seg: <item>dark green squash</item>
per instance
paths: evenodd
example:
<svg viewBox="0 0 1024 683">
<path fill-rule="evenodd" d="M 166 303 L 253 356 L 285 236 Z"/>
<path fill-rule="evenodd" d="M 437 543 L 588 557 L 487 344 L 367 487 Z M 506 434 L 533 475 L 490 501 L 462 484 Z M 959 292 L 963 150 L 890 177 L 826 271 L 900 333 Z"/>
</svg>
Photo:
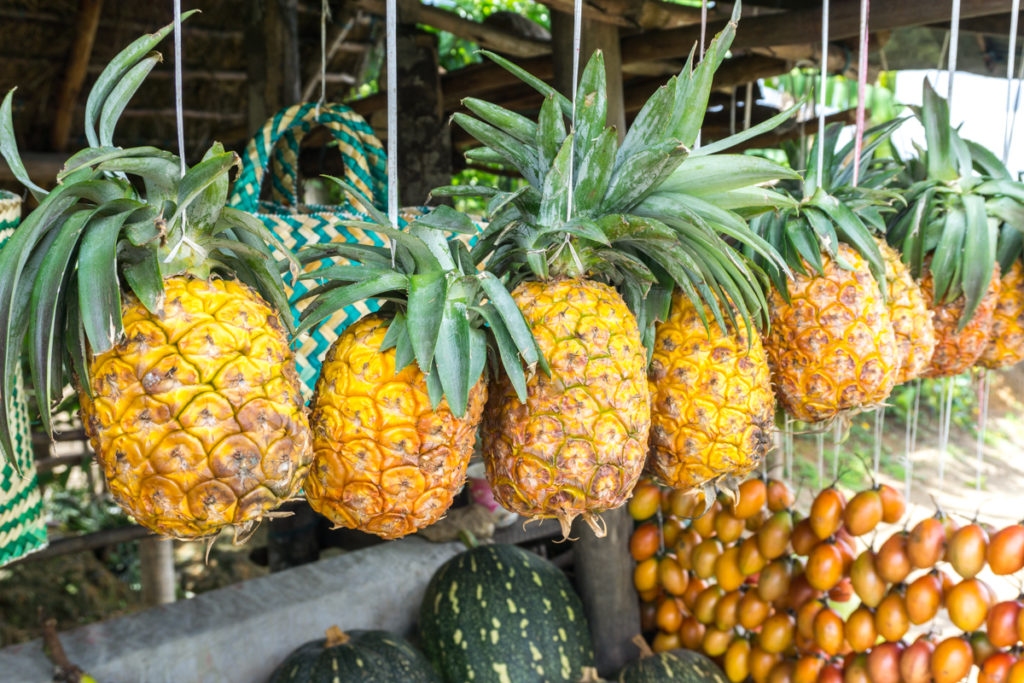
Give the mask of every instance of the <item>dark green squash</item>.
<svg viewBox="0 0 1024 683">
<path fill-rule="evenodd" d="M 581 678 L 583 667 L 593 665 L 593 647 L 582 605 L 565 575 L 555 566 L 534 554 L 511 545 L 491 545 L 472 548 L 451 559 L 439 568 L 428 585 L 420 610 L 420 640 L 423 650 L 448 683 L 539 683 L 565 681 L 576 683 Z"/>
<path fill-rule="evenodd" d="M 292 652 L 272 673 L 268 683 L 387 683 L 399 681 L 411 683 L 438 683 L 439 678 L 428 660 L 407 641 L 392 633 L 376 630 L 356 630 L 346 633 L 333 626 L 327 630 L 325 639 L 310 641 Z"/>
<path fill-rule="evenodd" d="M 721 669 L 711 660 L 702 654 L 691 650 L 677 649 L 654 654 L 648 650 L 641 658 L 625 667 L 619 672 L 618 683 L 729 683 L 729 680 Z"/>
</svg>

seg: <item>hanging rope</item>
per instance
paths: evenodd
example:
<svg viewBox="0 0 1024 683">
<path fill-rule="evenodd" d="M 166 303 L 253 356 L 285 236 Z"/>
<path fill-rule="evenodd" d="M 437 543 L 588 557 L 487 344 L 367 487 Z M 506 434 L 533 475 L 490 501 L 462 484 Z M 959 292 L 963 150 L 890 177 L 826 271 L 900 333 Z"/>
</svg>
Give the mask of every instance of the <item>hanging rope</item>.
<svg viewBox="0 0 1024 683">
<path fill-rule="evenodd" d="M 705 51 L 708 8 L 708 4 L 707 0 L 701 0 L 701 12 L 700 35 L 698 62 L 703 61 Z M 694 149 L 699 149 L 702 144 L 702 129 L 698 129 L 694 145 Z"/>
<path fill-rule="evenodd" d="M 912 390 L 914 394 L 911 414 L 908 418 L 906 437 L 906 447 L 904 460 L 905 478 L 905 490 L 904 495 L 906 500 L 910 502 L 913 472 L 913 464 L 912 453 L 916 450 L 918 419 L 920 404 L 921 387 L 922 379 L 915 379 Z"/>
<path fill-rule="evenodd" d="M 838 480 L 839 474 L 839 465 L 840 445 L 843 433 L 841 421 L 836 420 L 834 425 L 833 440 L 833 478 Z"/>
<path fill-rule="evenodd" d="M 315 115 L 319 118 L 321 106 L 326 102 L 326 79 L 327 57 L 327 41 L 326 37 L 327 29 L 327 24 L 331 17 L 331 13 L 329 5 L 329 0 L 322 0 L 321 6 L 320 29 L 320 45 L 321 51 L 320 74 L 320 95 L 316 104 Z"/>
<path fill-rule="evenodd" d="M 175 99 L 177 138 L 181 175 L 185 175 L 187 168 L 185 158 L 185 143 L 183 119 L 183 100 L 182 49 L 181 6 L 180 0 L 173 0 L 174 26 L 174 49 L 175 53 L 174 76 Z M 184 221 L 184 213 L 181 217 Z"/>
<path fill-rule="evenodd" d="M 792 418 L 785 413 L 783 427 L 783 479 L 791 482 L 793 441 L 792 436 Z"/>
<path fill-rule="evenodd" d="M 397 81 L 397 0 L 386 0 L 386 49 L 387 71 L 387 131 L 388 218 L 392 226 L 397 226 L 399 201 L 398 172 L 398 160 Z M 391 239 L 392 260 L 394 258 L 395 246 Z"/>
<path fill-rule="evenodd" d="M 1016 55 L 1016 45 L 1019 16 L 1020 0 L 1013 0 L 1010 27 L 1007 63 L 1007 87 L 1004 132 L 1003 160 L 1004 164 L 1008 163 L 1013 126 L 1013 122 L 1018 108 L 1012 102 L 1012 93 L 1014 70 Z M 1017 103 L 1019 104 L 1019 97 Z"/>
<path fill-rule="evenodd" d="M 1017 118 L 1017 113 L 1020 107 L 1021 94 L 1024 83 L 1024 59 L 1021 59 L 1017 74 L 1017 85 L 1011 119 L 1011 123 L 1008 138 L 1007 146 L 1011 145 L 1014 134 Z"/>
<path fill-rule="evenodd" d="M 818 488 L 821 489 L 824 485 L 824 432 L 818 431 L 816 435 L 817 455 Z"/>
<path fill-rule="evenodd" d="M 818 137 L 819 141 L 824 139 L 825 122 L 826 86 L 828 59 L 828 41 L 830 14 L 830 0 L 823 0 L 823 4 L 821 28 L 821 58 L 819 87 L 818 128 Z M 824 170 L 824 144 L 818 144 L 816 188 L 821 186 Z"/>
<path fill-rule="evenodd" d="M 981 491 L 982 474 L 984 463 L 984 445 L 987 425 L 990 389 L 990 372 L 984 368 L 979 375 L 979 417 L 976 446 L 976 476 L 975 487 L 976 491 Z"/>
<path fill-rule="evenodd" d="M 954 390 L 954 378 L 950 377 L 944 381 L 944 390 L 941 398 L 940 417 L 939 452 L 938 473 L 939 485 L 941 489 L 944 482 L 944 466 L 948 451 L 948 441 L 951 421 L 952 407 L 952 402 Z"/>
<path fill-rule="evenodd" d="M 884 433 L 884 425 L 886 413 L 886 406 L 882 406 L 875 410 L 874 429 L 873 474 L 877 480 L 880 468 L 880 462 L 882 447 L 882 441 Z"/>
<path fill-rule="evenodd" d="M 957 67 L 960 15 L 961 0 L 953 0 L 950 31 L 948 62 L 948 79 L 947 100 L 951 108 L 953 102 L 954 86 L 954 77 Z"/>
<path fill-rule="evenodd" d="M 581 47 L 582 19 L 582 0 L 574 0 L 572 71 L 571 77 L 572 87 L 569 95 L 572 101 L 572 111 L 570 149 L 569 159 L 568 184 L 569 190 L 567 199 L 566 222 L 572 219 L 574 193 L 570 190 L 574 187 L 575 145 L 575 129 L 576 95 L 578 84 L 579 66 Z M 581 271 L 583 270 L 571 242 L 566 241 L 571 253 Z"/>
<path fill-rule="evenodd" d="M 856 115 L 856 125 L 854 159 L 852 185 L 857 186 L 859 181 L 860 161 L 865 124 L 865 106 L 868 63 L 868 48 L 869 34 L 868 30 L 869 0 L 861 0 L 860 17 L 860 29 L 858 71 L 858 97 Z"/>
<path fill-rule="evenodd" d="M 750 129 L 752 122 L 753 96 L 753 82 L 749 81 L 746 83 L 744 105 L 744 130 Z"/>
</svg>

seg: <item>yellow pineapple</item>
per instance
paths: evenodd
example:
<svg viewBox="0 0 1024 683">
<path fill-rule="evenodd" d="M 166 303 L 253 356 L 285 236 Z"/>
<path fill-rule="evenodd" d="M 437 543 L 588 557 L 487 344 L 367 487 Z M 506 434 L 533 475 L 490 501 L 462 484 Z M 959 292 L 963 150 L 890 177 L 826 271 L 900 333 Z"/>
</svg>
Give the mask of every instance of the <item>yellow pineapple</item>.
<svg viewBox="0 0 1024 683">
<path fill-rule="evenodd" d="M 376 222 L 360 225 L 394 241 L 395 257 L 384 247 L 334 244 L 317 248 L 321 256 L 340 260 L 306 276 L 325 283 L 309 293 L 310 302 L 301 315 L 300 331 L 316 325 L 339 309 L 365 298 L 382 299 L 382 310 L 351 325 L 331 346 L 321 370 L 312 402 L 314 462 L 303 489 L 310 506 L 339 526 L 362 530 L 392 540 L 431 525 L 445 514 L 465 480 L 487 394 L 484 372 L 489 341 L 515 386 L 511 395 L 525 398 L 525 373 L 520 359 L 536 365 L 540 354 L 522 314 L 500 280 L 464 260 L 465 246 L 457 240 L 446 241 L 439 228 L 472 234 L 477 232 L 469 219 L 444 205 L 412 221 L 402 232 L 389 226 L 387 218 L 367 202 L 363 206 Z M 354 192 L 345 182 L 335 180 L 347 191 Z"/>
<path fill-rule="evenodd" d="M 901 261 L 898 253 L 883 241 L 879 240 L 878 244 L 886 265 L 887 303 L 894 330 L 899 362 L 896 383 L 900 384 L 920 376 L 928 367 L 936 346 L 936 337 L 932 319 L 933 314 L 920 287 L 913 279 L 908 268 Z"/>
<path fill-rule="evenodd" d="M 395 348 L 380 351 L 389 321 L 371 314 L 349 327 L 331 348 L 323 364 L 313 400 L 312 418 L 315 462 L 305 483 L 305 495 L 314 509 L 342 526 L 364 530 L 388 539 L 400 537 L 433 523 L 445 513 L 463 484 L 487 392 L 481 378 L 470 392 L 468 409 L 461 418 L 454 416 L 444 400 L 436 410 L 431 407 L 425 374 L 414 364 L 396 370 Z"/>
<path fill-rule="evenodd" d="M 164 307 L 154 316 L 132 295 L 123 306 L 124 335 L 119 343 L 90 361 L 90 390 L 80 392 L 83 421 L 112 495 L 139 523 L 162 534 L 180 538 L 202 537 L 230 524 L 244 530 L 296 493 L 308 466 L 311 449 L 309 430 L 289 341 L 278 316 L 255 291 L 237 281 L 173 276 L 164 282 Z"/>
<path fill-rule="evenodd" d="M 667 320 L 658 325 L 649 375 L 652 404 L 651 452 L 649 466 L 663 482 L 673 487 L 686 489 L 704 485 L 727 475 L 740 479 L 756 467 L 771 446 L 775 407 L 769 367 L 759 333 L 752 329 L 749 335 L 743 325 L 729 325 L 724 333 L 717 325 L 705 325 L 692 302 L 680 293 L 675 293 Z M 705 309 L 705 318 L 710 317 L 710 310 Z"/>
<path fill-rule="evenodd" d="M 788 284 L 788 302 L 777 289 L 771 296 L 772 326 L 765 343 L 771 362 L 780 404 L 795 418 L 808 422 L 830 420 L 847 411 L 866 409 L 885 401 L 895 384 L 899 360 L 892 322 L 881 293 L 865 258 L 850 246 L 839 243 L 836 256 L 851 267 L 847 269 L 823 253 L 821 274 L 795 274 Z"/>
<path fill-rule="evenodd" d="M 934 324 L 937 344 L 929 366 L 922 376 L 931 378 L 954 376 L 966 371 L 977 362 L 986 349 L 992 334 L 994 315 L 999 297 L 1000 282 L 998 265 L 995 265 L 988 287 L 969 321 L 961 327 L 966 301 L 963 295 L 945 303 L 933 302 Z M 934 277 L 930 268 L 921 282 L 921 289 L 928 301 L 933 301 L 933 289 Z"/>
<path fill-rule="evenodd" d="M 1024 265 L 1018 257 L 1012 264 L 1000 281 L 999 293 L 994 312 L 991 332 L 987 345 L 978 362 L 986 368 L 995 369 L 1012 366 L 1024 359 Z"/>
<path fill-rule="evenodd" d="M 618 507 L 628 499 L 644 466 L 650 422 L 650 397 L 645 378 L 646 358 L 636 321 L 617 292 L 606 285 L 584 279 L 560 278 L 544 282 L 528 281 L 518 286 L 512 293 L 550 366 L 550 376 L 536 373 L 527 382 L 528 400 L 520 402 L 509 379 L 500 377 L 492 387 L 483 427 L 483 451 L 489 480 L 497 500 L 508 509 L 528 517 L 557 517 L 567 535 L 570 521 L 578 515 L 591 522 L 595 512 Z"/>
<path fill-rule="evenodd" d="M 174 155 L 151 148 L 115 148 L 111 139 L 115 99 L 132 95 L 160 56 L 147 53 L 171 30 L 170 26 L 136 41 L 101 73 L 90 95 L 85 128 L 91 147 L 70 158 L 49 193 L 19 174 L 41 203 L 0 252 L 0 334 L 9 352 L 0 357 L 4 397 L 13 383 L 18 351 L 27 337 L 35 396 L 44 430 L 52 430 L 50 412 L 70 381 L 78 388 L 83 422 L 115 500 L 142 525 L 164 535 L 185 539 L 207 537 L 233 525 L 238 540 L 284 501 L 296 495 L 312 458 L 310 433 L 287 334 L 293 327 L 279 272 L 272 270 L 268 241 L 289 253 L 255 218 L 226 207 L 230 171 L 239 158 L 216 143 L 199 164 L 187 170 Z M 9 456 L 9 399 L 0 408 L 0 448 Z M 5 148 L 11 168 L 21 168 L 16 150 Z M 11 93 L 0 108 L 0 116 L 10 117 Z"/>
</svg>

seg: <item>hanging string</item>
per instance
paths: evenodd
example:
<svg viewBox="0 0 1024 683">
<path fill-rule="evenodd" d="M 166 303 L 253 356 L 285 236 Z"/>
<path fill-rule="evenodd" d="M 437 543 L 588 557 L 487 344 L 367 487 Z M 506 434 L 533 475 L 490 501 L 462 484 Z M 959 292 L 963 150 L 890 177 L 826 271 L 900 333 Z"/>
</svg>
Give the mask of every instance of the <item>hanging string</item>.
<svg viewBox="0 0 1024 683">
<path fill-rule="evenodd" d="M 320 74 L 320 96 L 316 104 L 315 114 L 319 118 L 321 106 L 326 102 L 326 80 L 327 58 L 327 42 L 326 38 L 327 28 L 327 24 L 331 17 L 331 13 L 329 4 L 329 0 L 322 0 L 321 6 L 320 29 L 320 43 L 321 51 Z"/>
<path fill-rule="evenodd" d="M 744 105 L 744 131 L 750 128 L 752 123 L 753 97 L 753 82 L 751 81 L 746 82 Z"/>
<path fill-rule="evenodd" d="M 838 480 L 839 474 L 839 465 L 840 445 L 843 434 L 841 422 L 837 419 L 834 424 L 833 441 L 833 478 Z"/>
<path fill-rule="evenodd" d="M 975 488 L 977 492 L 981 490 L 984 450 L 984 444 L 986 433 L 989 403 L 990 385 L 990 375 L 988 369 L 982 369 L 979 378 L 979 416 L 976 446 L 976 473 Z"/>
<path fill-rule="evenodd" d="M 783 423 L 783 479 L 791 482 L 793 441 L 792 434 L 792 420 L 788 413 L 785 413 Z"/>
<path fill-rule="evenodd" d="M 947 456 L 948 446 L 948 441 L 950 428 L 954 387 L 954 378 L 950 377 L 944 381 L 944 390 L 941 397 L 940 416 L 939 451 L 938 476 L 940 489 L 944 482 L 944 464 Z"/>
<path fill-rule="evenodd" d="M 957 67 L 958 46 L 959 38 L 960 8 L 961 4 L 961 0 L 953 0 L 952 5 L 949 46 L 948 65 L 948 79 L 947 100 L 951 108 L 953 102 L 954 86 L 954 77 Z"/>
<path fill-rule="evenodd" d="M 906 435 L 906 447 L 904 459 L 905 481 L 905 489 L 904 494 L 906 501 L 910 501 L 913 473 L 913 463 L 912 454 L 916 449 L 917 431 L 922 379 L 915 379 L 911 389 L 914 395 L 911 413 L 908 417 Z"/>
<path fill-rule="evenodd" d="M 177 137 L 181 176 L 185 175 L 187 168 L 185 158 L 185 143 L 183 119 L 183 100 L 182 49 L 181 5 L 180 0 L 173 0 L 174 42 L 175 61 L 174 66 L 174 79 Z M 181 218 L 184 222 L 184 212 Z"/>
<path fill-rule="evenodd" d="M 575 130 L 576 94 L 578 87 L 579 64 L 580 60 L 582 24 L 582 0 L 574 0 L 573 29 L 573 52 L 571 81 L 572 85 L 570 96 L 572 103 L 572 119 L 570 123 L 571 130 L 568 178 L 568 188 L 574 188 L 575 149 Z M 566 221 L 571 221 L 573 208 L 573 192 L 569 190 L 567 200 Z M 582 267 L 569 239 L 565 241 L 582 272 Z"/>
<path fill-rule="evenodd" d="M 700 35 L 698 62 L 703 61 L 705 51 L 708 8 L 708 4 L 707 0 L 701 0 L 701 12 Z M 694 145 L 694 149 L 700 148 L 702 143 L 702 129 L 698 129 Z"/>
<path fill-rule="evenodd" d="M 398 160 L 397 81 L 397 0 L 386 0 L 386 47 L 387 69 L 387 127 L 388 131 L 387 144 L 388 206 L 388 217 L 391 226 L 397 226 L 399 201 L 398 172 Z M 391 253 L 394 260 L 395 242 L 391 239 Z"/>
<path fill-rule="evenodd" d="M 730 104 L 730 136 L 735 135 L 736 131 L 736 108 L 737 106 L 736 89 L 735 86 L 732 90 Z"/>
<path fill-rule="evenodd" d="M 825 122 L 826 86 L 828 59 L 828 38 L 830 15 L 830 0 L 823 0 L 823 6 L 821 28 L 821 59 L 819 88 L 818 135 L 820 140 L 824 139 Z M 816 187 L 821 187 L 824 170 L 824 144 L 818 144 Z"/>
<path fill-rule="evenodd" d="M 1020 0 L 1013 0 L 1010 27 L 1007 63 L 1007 82 L 1006 105 L 1004 128 L 1003 162 L 1008 164 L 1014 117 L 1016 113 L 1016 107 L 1012 105 L 1012 93 L 1014 70 L 1016 55 L 1016 44 L 1018 27 Z"/>
<path fill-rule="evenodd" d="M 874 441 L 873 464 L 873 473 L 876 479 L 879 473 L 882 447 L 882 441 L 884 433 L 884 425 L 886 413 L 886 406 L 882 406 L 875 410 L 874 421 Z"/>
<path fill-rule="evenodd" d="M 816 435 L 817 449 L 817 462 L 818 484 L 819 489 L 824 486 L 824 432 L 818 431 Z"/>
<path fill-rule="evenodd" d="M 868 64 L 868 47 L 869 35 L 868 28 L 869 0 L 861 0 L 860 17 L 860 29 L 858 71 L 858 96 L 856 116 L 855 148 L 854 152 L 852 185 L 857 186 L 859 181 L 860 167 L 860 161 L 865 124 L 865 107 Z"/>
<path fill-rule="evenodd" d="M 1017 85 L 1011 119 L 1011 123 L 1008 138 L 1007 146 L 1011 146 L 1017 119 L 1017 115 L 1020 105 L 1022 86 L 1024 86 L 1024 59 L 1021 59 L 1017 74 Z"/>
</svg>

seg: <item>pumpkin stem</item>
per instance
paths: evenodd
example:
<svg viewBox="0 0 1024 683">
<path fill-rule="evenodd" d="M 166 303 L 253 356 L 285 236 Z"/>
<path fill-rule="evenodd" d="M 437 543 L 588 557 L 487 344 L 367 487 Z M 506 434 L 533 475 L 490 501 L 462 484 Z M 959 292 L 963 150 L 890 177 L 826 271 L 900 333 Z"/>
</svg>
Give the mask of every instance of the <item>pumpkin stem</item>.
<svg viewBox="0 0 1024 683">
<path fill-rule="evenodd" d="M 467 549 L 472 549 L 480 546 L 479 541 L 473 532 L 468 529 L 460 529 L 458 536 L 459 540 L 463 542 Z"/>
<path fill-rule="evenodd" d="M 640 650 L 640 658 L 643 659 L 654 655 L 654 653 L 645 639 L 641 634 L 637 634 L 630 640 Z"/>
<path fill-rule="evenodd" d="M 338 627 L 335 625 L 331 625 L 326 631 L 326 637 L 325 648 L 330 648 L 345 644 L 349 642 L 350 636 L 344 632 Z"/>
<path fill-rule="evenodd" d="M 579 683 L 598 683 L 603 680 L 599 675 L 596 667 L 582 667 L 582 676 L 578 682 Z"/>
</svg>

